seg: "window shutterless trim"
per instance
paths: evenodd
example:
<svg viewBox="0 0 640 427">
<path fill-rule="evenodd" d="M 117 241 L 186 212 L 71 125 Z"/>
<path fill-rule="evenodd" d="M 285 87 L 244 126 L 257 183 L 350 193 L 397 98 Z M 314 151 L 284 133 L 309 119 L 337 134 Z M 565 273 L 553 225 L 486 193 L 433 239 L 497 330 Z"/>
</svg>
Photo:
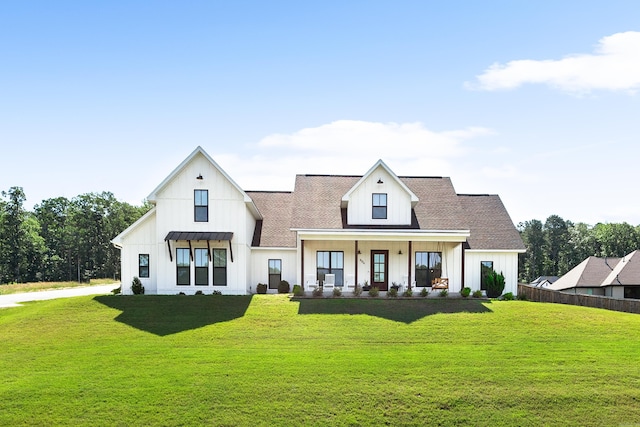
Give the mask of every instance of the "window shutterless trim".
<svg viewBox="0 0 640 427">
<path fill-rule="evenodd" d="M 372 219 L 387 219 L 387 193 L 372 193 Z"/>
<path fill-rule="evenodd" d="M 208 207 L 209 203 L 208 196 L 208 190 L 196 189 L 194 192 L 194 222 L 208 222 L 209 218 L 209 214 Z"/>
<path fill-rule="evenodd" d="M 149 263 L 149 254 L 139 254 L 139 272 L 138 277 L 141 278 L 149 278 L 150 276 Z M 144 258 L 145 259 L 147 260 L 143 262 Z"/>
</svg>

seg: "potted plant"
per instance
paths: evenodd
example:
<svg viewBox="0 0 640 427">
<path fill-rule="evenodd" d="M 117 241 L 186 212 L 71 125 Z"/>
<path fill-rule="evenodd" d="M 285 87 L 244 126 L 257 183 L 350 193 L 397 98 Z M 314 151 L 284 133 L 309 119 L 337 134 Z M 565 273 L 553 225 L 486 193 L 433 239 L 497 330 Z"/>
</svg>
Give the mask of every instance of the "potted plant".
<svg viewBox="0 0 640 427">
<path fill-rule="evenodd" d="M 369 285 L 368 281 L 366 280 L 365 280 L 363 285 L 362 288 L 363 291 L 368 291 L 372 288 Z"/>
<path fill-rule="evenodd" d="M 392 282 L 391 290 L 392 289 L 394 289 L 396 292 L 399 291 L 400 287 L 401 286 L 397 283 L 396 282 Z"/>
</svg>

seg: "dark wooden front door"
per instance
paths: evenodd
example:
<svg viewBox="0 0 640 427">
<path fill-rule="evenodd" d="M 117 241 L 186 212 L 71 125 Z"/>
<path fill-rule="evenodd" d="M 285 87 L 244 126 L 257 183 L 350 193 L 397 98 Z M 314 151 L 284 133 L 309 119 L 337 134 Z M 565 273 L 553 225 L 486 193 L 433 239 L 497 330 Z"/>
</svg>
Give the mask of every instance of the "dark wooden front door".
<svg viewBox="0 0 640 427">
<path fill-rule="evenodd" d="M 388 291 L 388 250 L 371 250 L 371 286 L 378 287 L 380 291 Z"/>
</svg>

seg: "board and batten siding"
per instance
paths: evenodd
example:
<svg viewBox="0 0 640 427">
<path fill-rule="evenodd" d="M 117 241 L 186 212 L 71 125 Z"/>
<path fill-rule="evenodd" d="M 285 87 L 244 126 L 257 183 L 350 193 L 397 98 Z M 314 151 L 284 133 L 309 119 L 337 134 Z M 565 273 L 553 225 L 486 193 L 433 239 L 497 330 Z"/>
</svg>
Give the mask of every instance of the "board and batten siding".
<svg viewBox="0 0 640 427">
<path fill-rule="evenodd" d="M 383 167 L 379 166 L 376 170 L 367 177 L 350 195 L 347 210 L 347 218 L 348 224 L 355 225 L 406 225 L 411 224 L 411 197 L 395 178 L 390 175 Z M 372 219 L 372 193 L 382 193 L 387 194 L 387 219 Z M 378 180 L 382 180 L 383 184 L 377 184 Z"/>
<path fill-rule="evenodd" d="M 503 293 L 512 292 L 515 296 L 517 292 L 518 264 L 518 253 L 514 251 L 512 252 L 475 251 L 467 250 L 465 253 L 465 286 L 471 288 L 472 291 L 479 290 L 481 286 L 481 261 L 492 261 L 494 270 L 498 273 L 502 273 L 505 278 L 505 288 Z"/>
<path fill-rule="evenodd" d="M 123 245 L 121 251 L 121 271 L 122 293 L 126 295 L 131 293 L 131 286 L 133 278 L 139 276 L 139 254 L 149 254 L 149 278 L 140 278 L 142 284 L 145 288 L 145 293 L 154 294 L 157 292 L 157 269 L 159 264 L 159 260 L 156 241 L 155 240 L 156 231 L 155 218 L 155 212 L 147 217 L 134 229 L 123 238 Z"/>
<path fill-rule="evenodd" d="M 262 249 L 253 248 L 251 252 L 250 263 L 250 276 L 249 291 L 255 293 L 257 284 L 259 283 L 268 284 L 269 273 L 268 268 L 268 261 L 271 259 L 278 259 L 282 261 L 282 266 L 281 279 L 289 282 L 292 292 L 294 284 L 300 284 L 297 280 L 297 250 L 289 248 L 277 249 L 278 248 Z M 273 293 L 273 290 L 268 291 Z"/>
</svg>

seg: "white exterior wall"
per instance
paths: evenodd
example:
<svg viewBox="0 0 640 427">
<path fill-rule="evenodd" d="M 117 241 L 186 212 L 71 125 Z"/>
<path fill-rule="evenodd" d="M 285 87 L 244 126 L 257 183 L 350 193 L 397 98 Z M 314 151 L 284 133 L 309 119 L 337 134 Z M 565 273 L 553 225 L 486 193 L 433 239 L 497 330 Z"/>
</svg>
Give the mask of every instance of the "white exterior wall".
<svg viewBox="0 0 640 427">
<path fill-rule="evenodd" d="M 414 242 L 412 245 L 413 252 L 442 252 L 442 278 L 449 278 L 449 292 L 459 292 L 462 288 L 462 250 L 461 243 L 420 242 Z M 415 255 L 413 255 L 411 270 L 412 276 L 412 281 L 415 281 Z"/>
<path fill-rule="evenodd" d="M 295 248 L 291 249 L 284 249 L 272 248 L 266 249 L 258 248 L 254 248 L 251 253 L 250 264 L 250 292 L 255 293 L 257 284 L 260 283 L 268 284 L 268 260 L 273 259 L 280 259 L 282 262 L 282 270 L 281 274 L 282 280 L 288 281 L 292 291 L 295 284 L 301 284 L 297 279 L 298 264 L 297 259 L 298 252 Z M 274 290 L 268 290 L 268 292 L 278 292 Z"/>
<path fill-rule="evenodd" d="M 505 288 L 503 293 L 512 292 L 515 296 L 517 292 L 518 264 L 518 252 L 503 252 L 475 251 L 467 250 L 465 254 L 465 286 L 471 288 L 472 291 L 479 290 L 481 286 L 481 261 L 492 261 L 494 270 L 498 273 L 502 273 L 505 278 Z"/>
<path fill-rule="evenodd" d="M 151 214 L 123 239 L 123 247 L 121 250 L 121 272 L 122 294 L 131 294 L 131 286 L 133 278 L 139 276 L 139 254 L 149 254 L 149 278 L 140 278 L 141 282 L 145 289 L 145 293 L 154 295 L 157 291 L 157 271 L 160 261 L 157 252 L 157 246 L 154 241 L 155 231 L 155 214 Z"/>
<path fill-rule="evenodd" d="M 250 247 L 255 220 L 245 204 L 244 195 L 213 165 L 203 155 L 198 154 L 156 196 L 156 230 L 155 237 L 161 262 L 158 269 L 157 292 L 164 294 L 176 294 L 180 292 L 191 294 L 201 289 L 204 293 L 210 293 L 214 290 L 218 290 L 225 294 L 246 294 L 248 287 L 248 269 L 250 258 Z M 233 263 L 228 241 L 210 241 L 211 248 L 223 248 L 227 250 L 227 286 L 194 286 L 195 268 L 192 260 L 191 264 L 191 286 L 176 286 L 176 248 L 189 248 L 187 241 L 170 241 L 173 261 L 169 257 L 167 245 L 164 239 L 170 231 L 217 231 L 234 233 L 232 240 Z M 209 202 L 209 222 L 194 222 L 194 189 L 208 190 Z M 206 241 L 192 243 L 192 248 L 206 248 Z M 209 276 L 212 277 L 213 265 L 209 263 Z M 201 174 L 203 179 L 195 179 Z"/>
<path fill-rule="evenodd" d="M 411 224 L 411 200 L 410 196 L 404 188 L 381 166 L 380 166 L 372 173 L 351 193 L 347 211 L 347 218 L 348 224 L 369 225 L 404 225 Z M 387 219 L 372 219 L 372 193 L 387 193 Z M 376 184 L 380 178 L 384 182 L 381 184 Z"/>
</svg>

